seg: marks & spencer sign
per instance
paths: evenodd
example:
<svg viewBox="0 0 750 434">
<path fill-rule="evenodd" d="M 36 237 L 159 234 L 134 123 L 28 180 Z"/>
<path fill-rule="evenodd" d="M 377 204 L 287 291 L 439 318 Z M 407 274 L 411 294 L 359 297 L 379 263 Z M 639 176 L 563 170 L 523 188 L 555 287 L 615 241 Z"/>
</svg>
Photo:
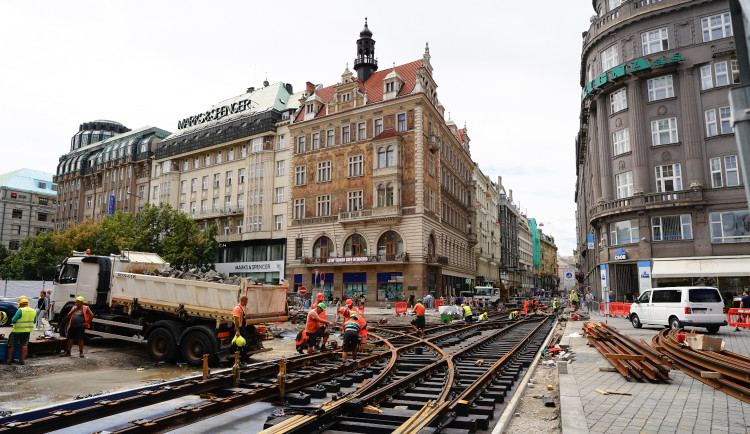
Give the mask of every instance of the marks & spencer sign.
<svg viewBox="0 0 750 434">
<path fill-rule="evenodd" d="M 685 59 L 681 54 L 677 53 L 669 57 L 664 57 L 656 59 L 651 63 L 645 58 L 641 58 L 616 66 L 601 74 L 585 85 L 582 91 L 582 99 L 584 99 L 595 90 L 600 88 L 623 77 L 636 72 L 648 70 L 684 61 Z"/>
<path fill-rule="evenodd" d="M 251 99 L 245 99 L 230 104 L 219 107 L 216 107 L 210 110 L 200 114 L 186 118 L 178 122 L 178 129 L 182 129 L 204 123 L 213 120 L 218 120 L 226 116 L 251 109 Z"/>
</svg>

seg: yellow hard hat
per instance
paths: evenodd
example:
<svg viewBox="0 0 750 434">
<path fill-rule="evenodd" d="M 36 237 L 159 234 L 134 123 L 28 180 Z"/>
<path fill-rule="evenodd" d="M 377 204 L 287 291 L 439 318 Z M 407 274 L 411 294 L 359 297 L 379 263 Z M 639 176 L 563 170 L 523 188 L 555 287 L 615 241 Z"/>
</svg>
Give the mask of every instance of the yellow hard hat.
<svg viewBox="0 0 750 434">
<path fill-rule="evenodd" d="M 246 340 L 241 336 L 235 336 L 232 340 L 232 345 L 236 345 L 238 347 L 244 347 L 246 344 Z"/>
<path fill-rule="evenodd" d="M 18 304 L 28 304 L 28 298 L 25 296 L 20 296 L 18 300 Z"/>
<path fill-rule="evenodd" d="M 85 300 L 83 296 L 79 296 L 78 298 L 77 296 L 75 300 L 78 301 L 84 302 Z"/>
</svg>

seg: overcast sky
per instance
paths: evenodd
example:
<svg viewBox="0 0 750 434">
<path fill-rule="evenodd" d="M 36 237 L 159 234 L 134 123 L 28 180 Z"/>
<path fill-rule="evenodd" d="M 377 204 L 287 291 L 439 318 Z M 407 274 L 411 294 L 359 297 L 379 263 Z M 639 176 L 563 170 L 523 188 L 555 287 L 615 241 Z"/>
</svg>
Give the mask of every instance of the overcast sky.
<svg viewBox="0 0 750 434">
<path fill-rule="evenodd" d="M 370 2 L 276 1 L 66 1 L 0 2 L 0 136 L 1 143 L 0 174 L 25 167 L 54 173 L 59 157 L 69 151 L 70 139 L 81 123 L 98 119 L 115 120 L 133 129 L 148 125 L 175 132 L 178 119 L 203 111 L 221 100 L 244 93 L 246 87 L 261 86 L 264 79 L 292 83 L 296 92 L 308 81 L 330 85 L 338 81 L 348 62 L 351 69 L 355 53 L 355 43 L 366 15 L 373 33 L 380 69 L 420 59 L 429 40 L 439 99 L 459 127 L 466 123 L 471 141 L 471 154 L 483 172 L 496 180 L 499 175 L 523 211 L 543 224 L 543 231 L 555 237 L 560 255 L 569 256 L 575 247 L 575 136 L 578 130 L 581 33 L 587 30 L 593 10 L 589 0 L 529 2 L 508 1 L 430 2 L 384 1 Z"/>
</svg>

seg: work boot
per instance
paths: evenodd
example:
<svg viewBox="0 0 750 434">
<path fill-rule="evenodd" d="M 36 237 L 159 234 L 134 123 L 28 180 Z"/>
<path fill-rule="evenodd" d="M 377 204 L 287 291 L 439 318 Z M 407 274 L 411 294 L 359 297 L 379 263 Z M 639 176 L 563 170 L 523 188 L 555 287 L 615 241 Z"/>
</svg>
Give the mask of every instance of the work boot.
<svg viewBox="0 0 750 434">
<path fill-rule="evenodd" d="M 80 358 L 84 358 L 85 357 L 83 352 L 81 352 L 83 351 L 79 352 L 79 356 Z"/>
<path fill-rule="evenodd" d="M 19 360 L 16 362 L 20 365 L 25 365 L 25 364 L 24 360 Z"/>
<path fill-rule="evenodd" d="M 12 362 L 9 360 L 2 359 L 4 360 L 0 360 L 0 364 L 9 364 Z"/>
<path fill-rule="evenodd" d="M 71 355 L 72 354 L 68 351 L 63 352 L 65 353 L 60 354 L 60 357 L 70 357 Z"/>
</svg>

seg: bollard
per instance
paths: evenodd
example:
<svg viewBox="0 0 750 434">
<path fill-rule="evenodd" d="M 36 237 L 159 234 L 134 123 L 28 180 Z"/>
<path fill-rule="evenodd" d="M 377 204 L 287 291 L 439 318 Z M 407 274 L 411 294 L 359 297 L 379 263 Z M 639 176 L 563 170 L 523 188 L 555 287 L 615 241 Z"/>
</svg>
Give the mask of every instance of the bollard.
<svg viewBox="0 0 750 434">
<path fill-rule="evenodd" d="M 210 375 L 210 371 L 208 362 L 209 356 L 208 354 L 204 354 L 203 357 L 203 378 L 204 380 L 208 379 L 209 375 Z"/>
<path fill-rule="evenodd" d="M 239 367 L 240 361 L 240 356 L 239 352 L 235 352 L 235 359 L 233 369 L 233 383 L 236 388 L 239 384 L 240 378 L 240 371 Z"/>
<path fill-rule="evenodd" d="M 286 368 L 286 362 L 285 358 L 281 358 L 279 362 L 279 373 L 277 379 L 279 390 L 279 404 L 282 405 L 285 403 L 285 385 L 287 377 Z"/>
</svg>

